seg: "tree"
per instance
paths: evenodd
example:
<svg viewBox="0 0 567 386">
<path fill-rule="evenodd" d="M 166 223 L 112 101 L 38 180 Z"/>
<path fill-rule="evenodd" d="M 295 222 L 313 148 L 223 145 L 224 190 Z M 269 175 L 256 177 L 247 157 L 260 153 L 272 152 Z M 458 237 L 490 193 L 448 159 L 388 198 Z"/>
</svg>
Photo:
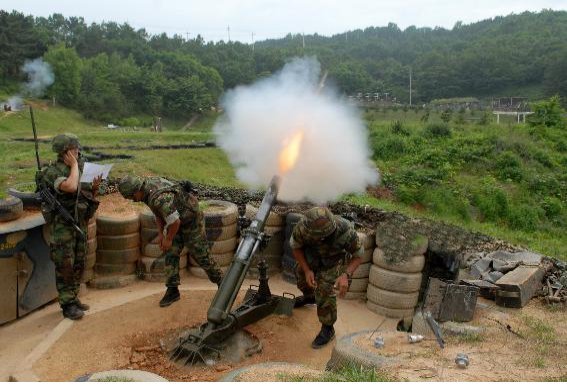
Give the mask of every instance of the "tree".
<svg viewBox="0 0 567 386">
<path fill-rule="evenodd" d="M 51 97 L 55 97 L 58 101 L 64 105 L 71 106 L 76 103 L 80 91 L 81 83 L 81 70 L 82 62 L 75 50 L 72 48 L 66 48 L 62 43 L 55 46 L 50 47 L 44 56 L 44 60 L 50 64 L 53 70 L 55 77 L 54 84 L 48 90 L 47 95 Z"/>
<path fill-rule="evenodd" d="M 535 103 L 532 104 L 533 114 L 529 115 L 527 121 L 530 126 L 536 126 L 557 127 L 561 128 L 565 127 L 565 122 L 562 115 L 565 114 L 565 110 L 561 108 L 559 95 L 555 95 L 548 100 Z"/>
</svg>

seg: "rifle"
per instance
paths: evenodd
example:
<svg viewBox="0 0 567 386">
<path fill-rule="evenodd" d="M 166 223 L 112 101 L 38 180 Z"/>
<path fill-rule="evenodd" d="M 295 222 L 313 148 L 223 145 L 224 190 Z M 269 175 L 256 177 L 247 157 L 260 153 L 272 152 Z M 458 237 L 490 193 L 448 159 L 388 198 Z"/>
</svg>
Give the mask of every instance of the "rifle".
<svg viewBox="0 0 567 386">
<path fill-rule="evenodd" d="M 84 240 L 86 239 L 84 232 L 82 231 L 73 217 L 59 202 L 48 187 L 43 187 L 39 189 L 39 194 L 43 205 L 47 207 L 46 209 L 52 212 L 57 212 L 67 223 L 73 227 L 80 237 Z M 38 149 L 38 140 L 32 106 L 30 106 L 30 113 L 35 145 L 35 151 L 38 171 L 41 171 Z"/>
</svg>

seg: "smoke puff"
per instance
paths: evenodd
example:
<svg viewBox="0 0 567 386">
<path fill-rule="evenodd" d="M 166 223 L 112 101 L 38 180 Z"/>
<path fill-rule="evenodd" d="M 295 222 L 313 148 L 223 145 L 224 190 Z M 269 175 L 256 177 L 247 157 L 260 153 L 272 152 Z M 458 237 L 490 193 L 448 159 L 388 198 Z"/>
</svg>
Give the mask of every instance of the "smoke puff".
<svg viewBox="0 0 567 386">
<path fill-rule="evenodd" d="M 45 89 L 54 83 L 54 75 L 49 63 L 44 62 L 42 58 L 38 58 L 31 61 L 27 60 L 23 63 L 22 70 L 27 74 L 29 79 L 27 83 L 23 85 L 23 92 L 28 95 L 35 97 L 42 97 Z"/>
<path fill-rule="evenodd" d="M 248 86 L 240 86 L 226 93 L 222 103 L 226 116 L 213 127 L 218 143 L 226 152 L 235 168 L 238 179 L 252 187 L 266 186 L 273 175 L 279 174 L 278 157 L 288 139 L 300 130 L 305 132 L 295 167 L 283 175 L 279 198 L 285 201 L 307 200 L 320 203 L 336 200 L 343 194 L 364 191 L 366 186 L 378 183 L 379 173 L 368 161 L 370 153 L 368 148 L 366 130 L 358 112 L 327 90 L 318 93 L 317 86 L 320 73 L 320 65 L 315 58 L 296 59 L 286 65 L 279 73 Z"/>
</svg>

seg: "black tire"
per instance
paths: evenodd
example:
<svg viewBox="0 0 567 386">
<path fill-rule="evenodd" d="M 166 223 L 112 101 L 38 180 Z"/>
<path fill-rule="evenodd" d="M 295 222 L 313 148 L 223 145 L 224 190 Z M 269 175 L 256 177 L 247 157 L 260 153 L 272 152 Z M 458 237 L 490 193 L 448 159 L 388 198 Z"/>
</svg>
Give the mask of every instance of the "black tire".
<svg viewBox="0 0 567 386">
<path fill-rule="evenodd" d="M 235 250 L 237 245 L 237 239 L 238 238 L 234 237 L 226 240 L 217 241 L 213 242 L 210 247 L 210 253 L 213 254 L 222 254 L 231 252 L 232 254 Z"/>
<path fill-rule="evenodd" d="M 147 244 L 152 242 L 158 236 L 158 232 L 157 228 L 155 229 L 145 228 L 141 228 L 140 233 L 140 241 L 142 248 Z"/>
<path fill-rule="evenodd" d="M 235 255 L 231 252 L 227 252 L 229 253 L 217 254 L 210 254 L 209 257 L 210 259 L 215 261 L 219 267 L 224 267 L 228 266 L 232 263 L 234 256 Z"/>
<path fill-rule="evenodd" d="M 148 243 L 150 244 L 146 244 L 143 251 L 143 255 L 147 257 L 153 258 L 157 258 L 161 256 L 163 252 L 158 244 L 152 244 Z"/>
<path fill-rule="evenodd" d="M 103 235 L 97 236 L 97 244 L 100 249 L 107 250 L 121 250 L 137 248 L 140 246 L 140 233 L 136 232 L 134 233 L 126 234 L 117 236 L 113 236 Z"/>
<path fill-rule="evenodd" d="M 326 366 L 326 370 L 339 370 L 346 366 L 362 367 L 368 369 L 376 369 L 381 368 L 393 362 L 393 360 L 381 355 L 372 347 L 372 351 L 356 343 L 369 338 L 373 331 L 367 330 L 350 334 L 340 337 L 336 342 L 332 352 L 331 357 Z"/>
<path fill-rule="evenodd" d="M 353 278 L 349 287 L 348 291 L 355 292 L 364 292 L 367 290 L 368 282 L 368 278 L 361 278 L 355 279 Z"/>
<path fill-rule="evenodd" d="M 101 264 L 97 262 L 94 268 L 97 277 L 100 276 L 114 276 L 127 275 L 132 274 L 136 272 L 137 265 L 136 263 L 122 264 Z"/>
<path fill-rule="evenodd" d="M 227 201 L 217 200 L 208 200 L 204 202 L 205 206 L 203 211 L 204 215 L 205 227 L 221 227 L 235 223 L 237 218 L 238 214 L 237 206 L 233 203 Z"/>
<path fill-rule="evenodd" d="M 265 255 L 279 255 L 279 256 L 283 255 L 284 246 L 284 242 L 285 238 L 283 232 L 281 232 L 271 236 L 270 240 L 267 245 L 264 249 L 260 251 L 260 254 Z"/>
<path fill-rule="evenodd" d="M 365 249 L 362 255 L 362 259 L 361 262 L 363 263 L 367 263 L 372 261 L 372 258 L 374 250 L 372 249 Z"/>
<path fill-rule="evenodd" d="M 347 291 L 344 298 L 346 300 L 366 300 L 366 291 L 362 292 L 357 292 Z"/>
<path fill-rule="evenodd" d="M 96 222 L 97 226 L 97 235 L 104 235 L 115 236 L 128 234 L 133 233 L 138 231 L 140 227 L 139 215 L 137 213 L 130 215 L 121 217 L 97 216 Z"/>
<path fill-rule="evenodd" d="M 200 267 L 196 267 L 190 266 L 188 269 L 190 273 L 194 276 L 205 279 L 209 279 L 204 269 Z M 224 275 L 228 269 L 228 265 L 227 267 L 219 267 L 219 268 L 223 274 Z"/>
<path fill-rule="evenodd" d="M 361 242 L 363 247 L 365 250 L 370 249 L 374 249 L 375 245 L 375 232 L 365 231 L 357 231 L 357 234 Z"/>
<path fill-rule="evenodd" d="M 271 210 L 265 223 L 265 227 L 275 227 L 282 228 L 285 224 L 286 221 L 285 216 L 276 213 Z M 258 211 L 258 208 L 252 205 L 248 204 L 247 203 L 246 208 L 245 217 L 249 219 L 254 219 Z"/>
<path fill-rule="evenodd" d="M 389 318 L 392 318 L 400 320 L 403 319 L 405 320 L 413 318 L 414 312 L 414 307 L 404 309 L 394 308 L 385 307 L 375 303 L 370 300 L 369 299 L 366 303 L 368 309 L 379 315 L 385 316 Z"/>
<path fill-rule="evenodd" d="M 421 272 L 423 268 L 425 263 L 425 259 L 424 255 L 417 255 L 408 257 L 402 261 L 396 261 L 388 258 L 380 248 L 376 248 L 373 253 L 372 259 L 374 264 L 380 267 L 391 271 L 407 273 L 416 273 Z"/>
<path fill-rule="evenodd" d="M 419 295 L 419 291 L 411 293 L 401 293 L 392 291 L 384 290 L 375 286 L 372 284 L 368 284 L 367 295 L 368 300 L 375 304 L 388 308 L 399 309 L 413 309 L 417 303 Z"/>
<path fill-rule="evenodd" d="M 81 278 L 81 283 L 87 283 L 91 281 L 94 277 L 94 270 L 91 268 L 87 269 L 86 267 Z"/>
<path fill-rule="evenodd" d="M 87 239 L 92 239 L 96 238 L 96 231 L 97 233 L 96 226 L 96 220 L 93 219 L 92 221 L 88 223 L 87 230 Z"/>
<path fill-rule="evenodd" d="M 133 249 L 115 250 L 108 250 L 98 249 L 96 253 L 97 257 L 97 264 L 130 264 L 134 263 L 138 260 L 140 256 L 140 252 L 138 248 L 131 248 Z"/>
<path fill-rule="evenodd" d="M 7 193 L 12 196 L 19 198 L 22 202 L 24 209 L 33 209 L 41 207 L 41 198 L 39 194 L 34 192 L 28 191 L 23 191 L 17 188 L 18 187 L 14 187 L 8 189 Z"/>
<path fill-rule="evenodd" d="M 422 273 L 407 273 L 391 271 L 374 265 L 370 268 L 369 275 L 369 282 L 376 287 L 393 292 L 404 293 L 412 293 L 420 290 L 422 279 Z"/>
<path fill-rule="evenodd" d="M 221 241 L 233 238 L 237 236 L 237 223 L 233 223 L 222 227 L 212 227 L 206 228 L 206 237 L 208 241 Z"/>
<path fill-rule="evenodd" d="M 164 264 L 165 263 L 164 259 L 153 258 L 144 256 L 139 260 L 138 264 L 140 268 L 141 273 L 148 274 L 164 273 Z"/>
<path fill-rule="evenodd" d="M 4 199 L 0 199 L 0 222 L 4 222 L 11 221 L 17 219 L 22 215 L 23 211 L 23 205 L 22 201 L 18 198 L 13 196 L 9 196 Z"/>
<path fill-rule="evenodd" d="M 139 213 L 139 217 L 140 223 L 141 228 L 152 229 L 156 229 L 157 231 L 157 225 L 156 221 L 155 216 L 151 210 L 147 207 L 146 207 Z"/>
<path fill-rule="evenodd" d="M 93 269 L 96 263 L 96 251 L 95 253 L 91 253 L 86 255 L 85 260 L 85 269 Z"/>
<path fill-rule="evenodd" d="M 359 265 L 352 275 L 352 278 L 358 279 L 359 278 L 368 278 L 372 263 L 368 262 L 369 263 L 364 263 Z"/>
</svg>

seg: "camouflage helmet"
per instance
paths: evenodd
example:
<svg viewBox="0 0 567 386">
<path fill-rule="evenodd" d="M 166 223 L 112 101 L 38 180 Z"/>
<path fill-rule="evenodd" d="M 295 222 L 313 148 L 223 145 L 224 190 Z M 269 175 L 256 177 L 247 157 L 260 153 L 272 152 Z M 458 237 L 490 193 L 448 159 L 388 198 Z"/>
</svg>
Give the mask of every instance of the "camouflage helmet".
<svg viewBox="0 0 567 386">
<path fill-rule="evenodd" d="M 64 134 L 60 134 L 54 137 L 52 141 L 52 149 L 56 154 L 61 154 L 70 149 L 75 148 L 80 148 L 79 138 L 75 135 L 70 133 L 66 133 Z"/>
<path fill-rule="evenodd" d="M 334 216 L 328 208 L 324 207 L 314 207 L 306 212 L 304 222 L 304 226 L 307 232 L 311 237 L 320 238 L 324 238 L 330 235 L 335 231 L 336 227 L 336 223 Z"/>
<path fill-rule="evenodd" d="M 141 177 L 129 175 L 122 177 L 119 183 L 118 188 L 123 197 L 128 198 L 132 198 L 135 193 L 140 190 L 142 186 L 144 181 Z"/>
</svg>

